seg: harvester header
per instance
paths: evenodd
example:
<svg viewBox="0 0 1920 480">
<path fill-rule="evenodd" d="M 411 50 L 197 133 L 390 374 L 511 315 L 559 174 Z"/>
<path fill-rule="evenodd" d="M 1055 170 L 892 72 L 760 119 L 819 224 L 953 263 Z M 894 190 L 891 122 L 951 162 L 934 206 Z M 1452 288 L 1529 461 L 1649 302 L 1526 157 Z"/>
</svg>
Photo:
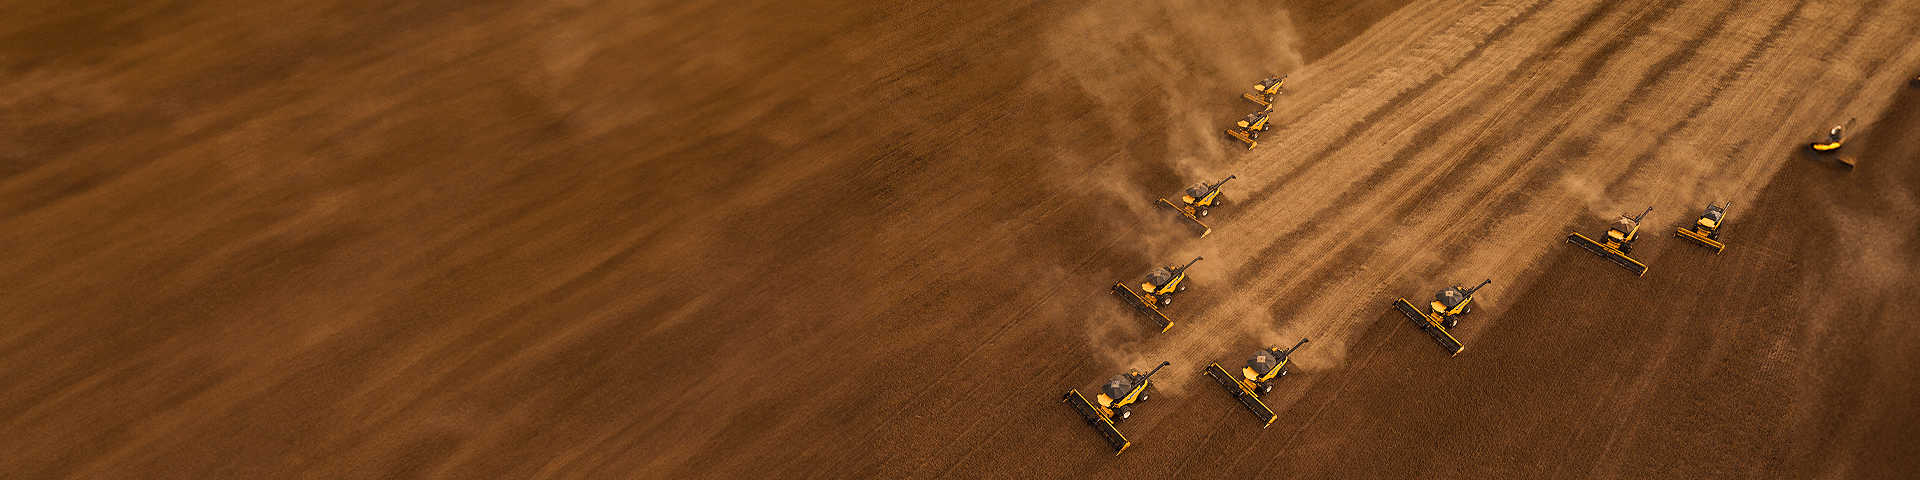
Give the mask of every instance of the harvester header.
<svg viewBox="0 0 1920 480">
<path fill-rule="evenodd" d="M 1640 223 L 1653 207 L 1650 207 L 1638 216 L 1629 218 L 1623 214 L 1613 227 L 1609 229 L 1603 237 L 1604 241 L 1596 241 L 1577 232 L 1570 233 L 1567 237 L 1567 241 L 1626 268 L 1638 275 L 1644 275 L 1647 269 L 1646 265 L 1630 257 L 1633 242 L 1637 239 L 1637 232 Z"/>
<path fill-rule="evenodd" d="M 1200 236 L 1204 237 L 1212 231 L 1200 218 L 1209 215 L 1210 208 L 1221 206 L 1226 202 L 1221 190 L 1223 184 L 1237 177 L 1230 175 L 1219 182 L 1201 182 L 1188 187 L 1184 195 L 1180 197 L 1182 203 L 1176 204 L 1164 198 L 1160 199 L 1160 204 L 1169 208 L 1181 215 L 1186 222 L 1201 232 Z"/>
<path fill-rule="evenodd" d="M 1171 363 L 1164 361 L 1145 375 L 1135 371 L 1115 376 L 1104 385 L 1094 401 L 1090 401 L 1074 388 L 1062 397 L 1062 401 L 1070 404 L 1090 426 L 1094 427 L 1115 451 L 1116 456 L 1124 451 L 1131 443 L 1117 429 L 1114 425 L 1130 418 L 1132 404 L 1146 401 L 1149 397 L 1147 389 L 1150 385 L 1150 377 Z"/>
<path fill-rule="evenodd" d="M 1298 344 L 1283 351 L 1277 348 L 1262 348 L 1256 350 L 1236 376 L 1216 363 L 1211 364 L 1201 372 L 1213 379 L 1263 423 L 1263 428 L 1269 427 L 1278 416 L 1260 398 L 1272 390 L 1276 379 L 1286 375 L 1291 354 L 1306 343 L 1308 339 L 1303 338 Z"/>
<path fill-rule="evenodd" d="M 1714 249 L 1716 254 L 1724 250 L 1725 245 L 1718 241 L 1720 230 L 1724 223 L 1727 210 L 1730 206 L 1730 202 L 1725 205 L 1710 203 L 1703 213 L 1690 228 L 1679 228 L 1675 235 L 1692 241 L 1703 246 Z"/>
</svg>

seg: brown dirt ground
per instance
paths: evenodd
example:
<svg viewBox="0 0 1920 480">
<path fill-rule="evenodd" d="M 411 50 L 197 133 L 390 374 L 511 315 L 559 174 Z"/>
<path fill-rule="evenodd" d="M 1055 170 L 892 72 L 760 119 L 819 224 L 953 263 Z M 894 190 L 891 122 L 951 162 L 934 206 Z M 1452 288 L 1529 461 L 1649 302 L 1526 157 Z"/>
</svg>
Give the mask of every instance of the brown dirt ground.
<svg viewBox="0 0 1920 480">
<path fill-rule="evenodd" d="M 1903 83 L 1920 69 L 1920 2 L 1673 0 L 924 2 L 336 1 L 61 2 L 9 1 L 0 25 L 0 237 L 0 413 L 0 478 L 635 478 L 844 477 L 1143 478 L 1670 477 L 1900 478 L 1920 470 L 1920 277 L 1920 90 Z M 1161 360 L 1173 362 L 1123 429 L 1135 445 L 1115 458 L 1058 395 Z M 1197 370 L 1304 337 L 1313 338 L 1269 401 L 1282 418 L 1264 431 Z M 1457 332 L 1469 349 L 1451 359 L 1386 305 L 1483 278 L 1495 280 Z M 1107 285 L 1204 254 L 1163 335 L 1107 294 Z M 1640 279 L 1561 241 L 1568 230 L 1598 233 L 1613 214 L 1655 206 L 1636 254 L 1653 268 Z M 1229 204 L 1209 219 L 1216 233 L 1198 240 L 1151 203 L 1193 182 L 1233 174 Z M 1242 149 L 1218 131 L 1254 107 L 1237 96 L 1265 74 L 1292 74 L 1259 149 Z M 1734 201 L 1721 255 L 1667 237 L 1710 201 Z M 1801 154 L 1799 144 L 1856 116 L 1852 171 Z"/>
</svg>

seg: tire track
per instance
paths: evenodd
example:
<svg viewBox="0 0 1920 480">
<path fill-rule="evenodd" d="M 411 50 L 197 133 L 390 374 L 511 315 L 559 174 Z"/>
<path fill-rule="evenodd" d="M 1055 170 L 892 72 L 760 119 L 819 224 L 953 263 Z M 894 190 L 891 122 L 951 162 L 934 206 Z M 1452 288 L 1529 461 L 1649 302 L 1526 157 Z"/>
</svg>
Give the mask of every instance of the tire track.
<svg viewBox="0 0 1920 480">
<path fill-rule="evenodd" d="M 1395 156 L 1401 158 L 1393 168 L 1383 168 L 1356 185 L 1405 185 L 1400 183 L 1390 183 L 1383 179 L 1389 176 L 1408 176 L 1406 169 L 1411 168 L 1408 159 L 1427 144 L 1432 142 L 1416 140 L 1407 144 L 1396 151 Z M 1437 137 L 1441 127 L 1449 128 L 1458 125 L 1461 117 L 1483 113 L 1465 106 L 1485 104 L 1489 96 L 1497 93 L 1488 88 L 1481 95 L 1463 103 L 1461 107 L 1440 121 L 1429 124 L 1416 133 L 1416 137 Z M 1324 208 L 1305 224 L 1337 224 L 1368 212 L 1382 211 L 1380 207 L 1364 205 L 1350 210 L 1339 210 L 1332 208 Z M 1369 223 L 1366 231 L 1380 231 L 1388 228 L 1381 220 L 1403 217 L 1413 209 L 1423 205 L 1418 196 L 1411 196 L 1395 201 L 1389 200 L 1389 214 L 1376 216 L 1376 221 Z M 1247 262 L 1243 270 L 1266 271 L 1282 254 L 1281 249 L 1303 243 L 1295 242 L 1291 244 L 1270 244 Z M 1430 191 L 1441 184 L 1441 178 L 1428 178 L 1423 182 L 1418 179 L 1410 179 L 1423 191 Z M 1267 294 L 1298 287 L 1290 283 L 1256 288 Z M 1317 268 L 1322 276 L 1331 275 L 1337 265 L 1330 262 L 1321 262 Z M 1512 79 L 1528 71 L 1526 62 L 1511 70 L 1507 79 Z M 1336 241 L 1329 232 L 1319 243 Z M 1332 251 L 1324 246 L 1306 249 L 1310 251 Z M 1340 253 L 1322 258 L 1352 258 Z M 1341 242 L 1347 248 L 1358 248 L 1362 247 L 1349 242 Z M 1390 191 L 1407 191 L 1405 186 L 1396 186 Z M 1663 13 L 1652 17 L 1661 18 L 1667 16 Z M 1530 62 L 1539 61 L 1537 54 Z M 1457 149 L 1466 147 L 1454 146 L 1448 148 Z M 1456 160 L 1447 164 L 1458 165 Z M 1667 4 L 1668 9 L 1675 4 Z M 1309 238 L 1308 243 L 1315 242 Z M 1569 88 L 1580 88 L 1576 85 Z"/>
<path fill-rule="evenodd" d="M 1267 271 L 1282 256 L 1284 251 L 1289 245 L 1279 243 L 1271 244 L 1255 253 L 1244 264 L 1240 272 L 1251 271 Z M 1386 106 L 1369 115 L 1368 119 L 1356 124 L 1353 129 L 1343 133 L 1341 138 L 1349 138 L 1359 126 L 1376 127 L 1378 120 L 1386 115 L 1387 111 L 1402 109 L 1410 95 L 1404 94 L 1397 97 Z M 1342 214 L 1353 215 L 1347 212 L 1329 211 L 1330 206 L 1316 210 L 1316 215 L 1312 221 L 1302 222 L 1308 224 L 1327 224 L 1329 217 Z M 1443 127 L 1452 127 L 1451 122 L 1440 122 L 1423 129 L 1415 136 L 1422 137 L 1437 136 L 1437 132 Z M 1404 166 L 1407 162 L 1405 158 L 1421 145 L 1408 145 L 1395 154 L 1397 164 Z M 1346 148 L 1347 144 L 1335 144 L 1315 154 L 1310 158 L 1319 159 L 1327 159 L 1337 148 Z M 1284 177 L 1286 182 L 1293 183 L 1302 183 L 1300 174 L 1307 168 L 1295 168 L 1287 173 Z M 1447 78 L 1443 75 L 1436 75 L 1416 89 L 1407 91 L 1411 93 L 1416 91 L 1423 92 L 1433 84 Z M 1258 197 L 1265 198 L 1271 197 L 1272 192 L 1289 185 L 1277 182 L 1272 186 L 1262 191 Z M 1463 116 L 1473 113 L 1469 110 L 1463 109 L 1454 114 L 1449 116 L 1449 120 L 1457 120 L 1456 116 Z M 1377 173 L 1361 184 L 1379 184 L 1380 174 Z M 1474 50 L 1474 59 L 1487 45 L 1492 45 L 1494 41 L 1481 42 L 1481 48 Z M 1404 208 L 1396 211 L 1396 217 L 1407 212 Z M 1505 32 L 1510 32 L 1511 23 L 1503 27 Z M 1475 99 L 1474 104 L 1484 100 L 1484 96 Z M 1617 52 L 1617 48 L 1612 50 L 1606 58 L 1611 58 L 1612 53 Z M 1592 25 L 1590 21 L 1583 19 L 1582 24 Z M 1323 160 L 1315 160 L 1314 167 Z M 1237 272 L 1237 276 L 1247 276 L 1243 273 Z M 1677 3 L 1669 3 L 1669 9 Z M 1656 19 L 1664 15 L 1655 15 Z M 1522 69 L 1515 69 L 1516 73 Z M 1597 12 L 1597 9 L 1589 12 Z M 1542 51 L 1542 55 L 1548 54 Z"/>
<path fill-rule="evenodd" d="M 1447 79 L 1464 65 L 1478 59 L 1488 46 L 1505 39 L 1512 33 L 1513 26 L 1529 19 L 1550 2 L 1533 2 L 1523 13 L 1502 23 L 1485 39 L 1480 41 L 1460 60 L 1429 76 L 1419 84 L 1398 93 L 1390 100 L 1368 111 L 1360 121 L 1349 124 L 1341 133 L 1327 138 L 1348 139 L 1355 138 L 1357 134 L 1375 125 L 1389 115 L 1395 114 L 1407 100 L 1424 96 L 1433 86 Z M 1326 162 L 1332 152 L 1346 147 L 1346 141 L 1335 141 L 1308 155 L 1305 162 L 1297 162 L 1295 166 L 1276 178 L 1287 179 L 1270 183 L 1248 195 L 1248 200 L 1263 201 L 1272 198 L 1275 192 L 1292 184 L 1292 180 L 1300 177 L 1301 173 L 1317 167 Z M 1378 73 L 1363 83 L 1372 83 L 1372 78 L 1380 78 Z"/>
</svg>

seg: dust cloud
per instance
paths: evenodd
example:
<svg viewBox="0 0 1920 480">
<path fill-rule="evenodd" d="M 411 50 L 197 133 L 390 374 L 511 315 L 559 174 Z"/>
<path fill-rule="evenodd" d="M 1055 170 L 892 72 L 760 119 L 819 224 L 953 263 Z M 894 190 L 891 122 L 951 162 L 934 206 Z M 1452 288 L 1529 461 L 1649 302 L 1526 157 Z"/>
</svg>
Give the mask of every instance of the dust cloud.
<svg viewBox="0 0 1920 480">
<path fill-rule="evenodd" d="M 1218 108 L 1217 102 L 1250 87 L 1267 76 L 1288 73 L 1302 64 L 1297 37 L 1286 9 L 1249 3 L 1202 2 L 1195 0 L 1124 0 L 1097 4 L 1069 16 L 1045 38 L 1045 54 L 1099 106 L 1101 116 L 1117 136 L 1165 135 L 1169 164 L 1217 164 L 1224 159 L 1227 146 L 1217 130 L 1242 115 Z M 1152 121 L 1137 121 L 1133 113 L 1144 104 L 1161 107 Z M 1176 168 L 1185 174 L 1205 171 L 1203 167 Z"/>
<path fill-rule="evenodd" d="M 1113 253 L 1135 267 L 1095 273 L 1131 285 L 1139 283 L 1143 274 L 1157 265 L 1182 264 L 1196 256 L 1206 256 L 1189 275 L 1190 281 L 1206 283 L 1206 271 L 1231 271 L 1232 266 L 1155 201 L 1163 197 L 1176 201 L 1179 190 L 1199 181 L 1218 181 L 1229 174 L 1223 171 L 1230 145 L 1219 131 L 1255 106 L 1236 97 L 1266 76 L 1291 73 L 1303 63 L 1289 13 L 1282 8 L 1249 3 L 1222 4 L 1192 0 L 1126 0 L 1092 5 L 1068 16 L 1043 37 L 1045 56 L 1095 104 L 1090 117 L 1115 138 L 1140 138 L 1165 149 L 1149 152 L 1122 152 L 1117 160 L 1096 168 L 1083 184 L 1100 203 L 1116 206 L 1118 219 L 1104 221 L 1098 228 L 1116 243 Z M 1218 350 L 1220 338 L 1244 338 L 1243 331 L 1204 336 L 1152 332 L 1142 337 L 1139 314 L 1117 301 L 1102 303 L 1083 318 L 1088 342 L 1115 373 L 1146 369 L 1171 360 L 1170 370 L 1194 371 L 1207 362 L 1198 356 Z M 1062 152 L 1054 154 L 1055 163 L 1078 166 L 1100 161 Z M 1178 176 L 1177 186 L 1147 185 L 1139 174 L 1145 171 L 1149 177 Z M 1191 375 L 1157 375 L 1154 381 L 1175 390 Z M 1250 304 L 1226 310 L 1266 316 L 1266 310 Z M 1175 333 L 1189 319 L 1175 317 Z M 1192 292 L 1175 300 L 1194 301 Z M 1253 322 L 1271 326 L 1271 317 Z"/>
</svg>

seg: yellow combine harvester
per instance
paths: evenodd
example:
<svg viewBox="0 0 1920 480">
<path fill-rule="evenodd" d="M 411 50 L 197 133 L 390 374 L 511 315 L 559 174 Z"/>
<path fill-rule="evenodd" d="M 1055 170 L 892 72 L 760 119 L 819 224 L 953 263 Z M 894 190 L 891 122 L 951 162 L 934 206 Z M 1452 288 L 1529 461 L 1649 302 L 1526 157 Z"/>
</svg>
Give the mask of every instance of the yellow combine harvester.
<svg viewBox="0 0 1920 480">
<path fill-rule="evenodd" d="M 1102 392 L 1096 396 L 1097 403 L 1088 401 L 1077 389 L 1072 389 L 1062 397 L 1062 401 L 1070 404 L 1090 425 L 1094 427 L 1119 455 L 1131 444 L 1116 428 L 1115 424 L 1130 419 L 1130 405 L 1148 400 L 1147 388 L 1150 384 L 1150 377 L 1171 363 L 1165 361 L 1150 372 L 1142 374 L 1136 370 L 1127 374 L 1115 375 L 1102 388 Z"/>
<path fill-rule="evenodd" d="M 1257 93 L 1244 93 L 1243 97 L 1265 107 L 1271 107 L 1273 100 L 1282 87 L 1284 83 L 1286 76 L 1279 76 L 1277 77 L 1270 77 L 1259 83 L 1253 86 Z"/>
<path fill-rule="evenodd" d="M 1702 245 L 1714 249 L 1717 254 L 1724 250 L 1724 245 L 1717 241 L 1719 230 L 1723 223 L 1727 207 L 1710 203 L 1701 216 L 1690 229 L 1686 228 L 1678 229 L 1676 236 L 1684 237 Z"/>
<path fill-rule="evenodd" d="M 1304 338 L 1293 347 L 1284 351 L 1274 348 L 1256 350 L 1238 377 L 1229 373 L 1217 363 L 1210 364 L 1202 373 L 1215 380 L 1263 422 L 1263 428 L 1269 427 L 1278 416 L 1260 400 L 1261 395 L 1271 392 L 1275 379 L 1286 375 L 1291 353 L 1309 341 Z"/>
<path fill-rule="evenodd" d="M 1431 336 L 1454 356 L 1464 350 L 1464 345 L 1450 335 L 1449 330 L 1458 326 L 1458 316 L 1471 313 L 1472 295 L 1492 281 L 1488 279 L 1470 289 L 1464 289 L 1456 285 L 1436 294 L 1436 301 L 1430 302 L 1428 311 L 1422 311 L 1403 298 L 1396 300 L 1392 305 L 1411 320 L 1420 328 Z"/>
<path fill-rule="evenodd" d="M 1845 125 L 1833 127 L 1827 134 L 1824 140 L 1817 140 L 1809 144 L 1809 151 L 1816 159 L 1832 161 L 1850 170 L 1855 166 L 1855 162 L 1852 158 L 1842 155 L 1841 148 L 1844 143 L 1846 132 L 1852 129 L 1856 119 L 1850 119 Z"/>
<path fill-rule="evenodd" d="M 1161 204 L 1174 210 L 1192 225 L 1201 231 L 1200 237 L 1204 237 L 1211 232 L 1210 228 L 1199 219 L 1209 214 L 1209 208 L 1224 204 L 1225 200 L 1221 193 L 1220 186 L 1236 177 L 1231 175 L 1225 179 L 1216 183 L 1203 182 L 1189 187 L 1186 191 L 1186 195 L 1182 196 L 1183 205 L 1176 205 L 1164 198 L 1160 199 Z"/>
<path fill-rule="evenodd" d="M 1652 208 L 1650 207 L 1638 217 L 1628 217 L 1623 214 L 1617 222 L 1607 231 L 1604 243 L 1595 241 L 1577 232 L 1568 234 L 1567 240 L 1595 254 L 1608 259 L 1634 272 L 1637 276 L 1644 275 L 1648 267 L 1642 263 L 1628 256 L 1632 248 L 1632 243 L 1636 240 L 1639 223 Z"/>
<path fill-rule="evenodd" d="M 1172 321 L 1157 309 L 1170 304 L 1174 294 L 1186 289 L 1186 270 L 1203 257 L 1196 257 L 1192 262 L 1183 267 L 1160 267 L 1148 273 L 1139 293 L 1135 292 L 1123 283 L 1117 283 L 1111 287 L 1112 293 L 1120 296 L 1132 306 L 1157 322 L 1162 328 L 1163 333 L 1171 327 Z"/>
<path fill-rule="evenodd" d="M 1272 129 L 1267 123 L 1273 106 L 1269 105 L 1264 110 L 1250 114 L 1236 124 L 1238 128 L 1226 130 L 1226 134 L 1247 143 L 1251 149 L 1257 146 L 1258 133 Z"/>
</svg>

